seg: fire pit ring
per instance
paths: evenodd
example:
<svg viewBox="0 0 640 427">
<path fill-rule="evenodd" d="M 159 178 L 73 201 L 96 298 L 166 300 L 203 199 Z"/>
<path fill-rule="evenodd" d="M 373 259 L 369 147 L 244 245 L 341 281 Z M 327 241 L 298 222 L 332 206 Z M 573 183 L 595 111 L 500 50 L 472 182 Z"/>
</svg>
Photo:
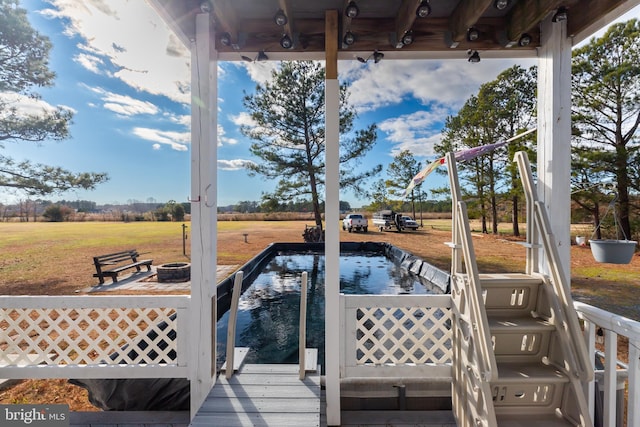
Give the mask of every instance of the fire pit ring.
<svg viewBox="0 0 640 427">
<path fill-rule="evenodd" d="M 158 282 L 182 282 L 190 280 L 190 263 L 184 262 L 177 262 L 173 263 L 169 263 L 160 265 L 157 268 L 157 278 Z"/>
</svg>

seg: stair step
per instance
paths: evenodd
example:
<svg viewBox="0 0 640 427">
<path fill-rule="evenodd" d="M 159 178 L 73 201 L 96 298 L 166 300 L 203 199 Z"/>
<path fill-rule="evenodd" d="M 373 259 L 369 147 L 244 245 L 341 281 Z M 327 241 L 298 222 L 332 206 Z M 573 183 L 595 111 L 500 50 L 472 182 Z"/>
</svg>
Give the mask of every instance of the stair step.
<svg viewBox="0 0 640 427">
<path fill-rule="evenodd" d="M 567 376 L 561 371 L 550 365 L 545 365 L 541 363 L 498 363 L 498 379 L 495 383 L 513 383 L 534 382 L 557 383 L 563 383 L 568 382 Z"/>
<path fill-rule="evenodd" d="M 540 364 L 522 364 L 511 363 L 498 365 L 498 379 L 490 384 L 495 409 L 497 414 L 519 414 L 523 412 L 531 411 L 535 409 L 537 413 L 553 414 L 562 404 L 562 398 L 565 386 L 569 383 L 568 379 L 564 374 L 553 367 Z"/>
<path fill-rule="evenodd" d="M 486 309 L 488 314 L 492 314 L 506 316 L 510 316 L 515 312 L 530 312 L 534 310 L 537 304 L 538 292 L 539 287 L 542 282 L 540 278 L 520 273 L 503 273 L 501 274 L 481 274 L 479 275 L 483 292 L 483 297 Z"/>
<path fill-rule="evenodd" d="M 554 414 L 541 414 L 536 411 L 534 412 L 527 412 L 515 415 L 516 414 L 501 414 L 497 415 L 497 423 L 499 427 L 530 427 L 534 425 L 538 427 L 558 427 L 575 426 L 575 424 L 569 421 L 559 417 Z"/>
<path fill-rule="evenodd" d="M 498 286 L 510 285 L 516 282 L 523 285 L 525 284 L 538 285 L 542 283 L 541 278 L 534 276 L 521 273 L 481 273 L 479 276 L 483 285 Z"/>
<path fill-rule="evenodd" d="M 551 335 L 555 330 L 555 326 L 544 320 L 531 318 L 532 317 L 522 318 L 522 317 L 511 319 L 490 317 L 489 322 L 490 332 L 496 358 L 496 361 L 513 362 L 526 358 L 532 361 L 539 361 L 548 354 L 549 344 Z"/>
</svg>

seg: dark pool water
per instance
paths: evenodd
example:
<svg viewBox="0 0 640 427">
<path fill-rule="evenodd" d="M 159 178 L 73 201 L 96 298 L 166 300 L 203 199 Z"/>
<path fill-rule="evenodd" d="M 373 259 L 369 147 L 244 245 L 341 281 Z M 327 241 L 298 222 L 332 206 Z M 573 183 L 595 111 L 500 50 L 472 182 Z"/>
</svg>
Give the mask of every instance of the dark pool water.
<svg viewBox="0 0 640 427">
<path fill-rule="evenodd" d="M 299 312 L 301 275 L 303 271 L 308 271 L 307 348 L 319 348 L 319 361 L 324 360 L 324 313 L 325 309 L 324 284 L 325 259 L 323 254 L 296 254 L 280 253 L 273 257 L 240 298 L 236 335 L 236 347 L 247 347 L 251 349 L 244 363 L 298 363 Z M 425 279 L 410 273 L 381 254 L 356 252 L 358 253 L 340 253 L 340 291 L 347 294 L 423 294 L 439 293 Z M 218 368 L 225 359 L 228 316 L 226 312 L 218 322 L 217 331 Z"/>
</svg>

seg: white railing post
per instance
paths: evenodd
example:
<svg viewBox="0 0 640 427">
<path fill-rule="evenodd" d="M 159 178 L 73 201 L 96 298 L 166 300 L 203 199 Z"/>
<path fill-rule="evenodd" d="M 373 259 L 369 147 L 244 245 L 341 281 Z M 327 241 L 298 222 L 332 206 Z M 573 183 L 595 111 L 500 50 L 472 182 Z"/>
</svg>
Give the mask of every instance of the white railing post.
<svg viewBox="0 0 640 427">
<path fill-rule="evenodd" d="M 235 274 L 234 281 L 234 285 L 232 293 L 232 299 L 229 314 L 227 333 L 226 364 L 225 378 L 229 379 L 234 374 L 234 363 L 235 341 L 237 319 L 239 299 L 241 293 L 243 277 L 243 271 L 241 270 Z"/>
<path fill-rule="evenodd" d="M 640 343 L 638 341 L 632 342 L 630 338 L 629 342 L 628 361 L 628 378 L 629 384 L 628 391 L 627 414 L 627 426 L 640 426 L 640 390 L 637 389 L 640 387 L 640 351 L 639 347 Z"/>
<path fill-rule="evenodd" d="M 302 273 L 301 281 L 300 302 L 299 338 L 299 380 L 304 380 L 306 372 L 305 369 L 306 362 L 305 358 L 306 354 L 306 322 L 307 300 L 307 273 L 306 271 Z"/>
<path fill-rule="evenodd" d="M 618 334 L 612 331 L 607 330 L 605 333 L 605 362 L 604 383 L 603 416 L 603 423 L 604 427 L 616 427 L 616 408 L 617 364 L 617 340 Z"/>
</svg>

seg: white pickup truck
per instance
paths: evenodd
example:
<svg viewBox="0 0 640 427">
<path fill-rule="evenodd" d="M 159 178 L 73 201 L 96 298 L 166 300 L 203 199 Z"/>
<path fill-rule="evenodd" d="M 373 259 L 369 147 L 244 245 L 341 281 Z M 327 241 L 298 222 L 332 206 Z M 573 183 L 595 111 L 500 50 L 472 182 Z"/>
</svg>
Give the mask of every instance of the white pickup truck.
<svg viewBox="0 0 640 427">
<path fill-rule="evenodd" d="M 355 231 L 359 231 L 368 232 L 368 220 L 361 214 L 349 214 L 343 219 L 342 226 L 343 230 L 347 230 L 349 232 Z"/>
</svg>

